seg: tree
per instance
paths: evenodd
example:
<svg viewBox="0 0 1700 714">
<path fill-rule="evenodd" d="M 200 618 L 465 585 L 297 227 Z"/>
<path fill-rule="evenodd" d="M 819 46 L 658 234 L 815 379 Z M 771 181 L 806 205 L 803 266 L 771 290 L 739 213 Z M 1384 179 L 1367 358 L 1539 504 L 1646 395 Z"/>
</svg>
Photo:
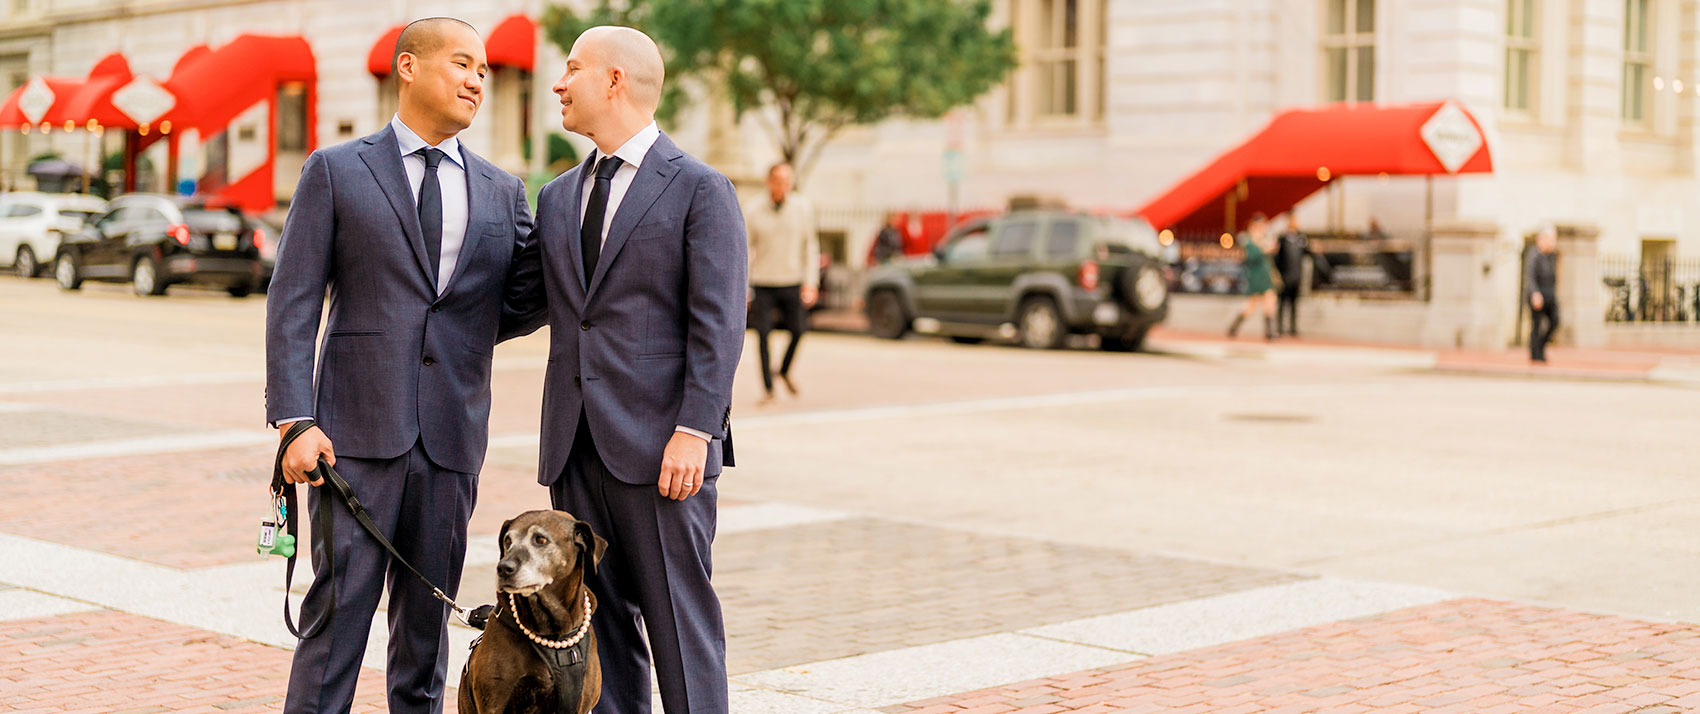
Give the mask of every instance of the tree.
<svg viewBox="0 0 1700 714">
<path fill-rule="evenodd" d="M 603 0 L 582 16 L 562 6 L 550 6 L 543 21 L 550 39 L 569 53 L 573 41 L 585 28 L 605 24 L 629 25 L 645 31 L 662 46 L 669 76 L 661 117 L 674 117 L 686 98 L 680 79 L 692 77 L 725 89 L 737 113 L 771 107 L 770 126 L 780 154 L 804 174 L 833 136 L 847 126 L 876 123 L 891 117 L 934 118 L 970 102 L 1002 80 L 1017 62 L 1011 32 L 989 30 L 990 0 L 632 0 L 617 7 Z"/>
</svg>

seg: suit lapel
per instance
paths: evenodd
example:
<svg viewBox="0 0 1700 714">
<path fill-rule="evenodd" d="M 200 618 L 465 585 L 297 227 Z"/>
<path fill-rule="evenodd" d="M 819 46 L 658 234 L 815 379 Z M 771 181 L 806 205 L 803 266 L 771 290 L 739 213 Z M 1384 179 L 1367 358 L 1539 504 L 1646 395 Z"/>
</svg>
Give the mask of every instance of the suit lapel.
<svg viewBox="0 0 1700 714">
<path fill-rule="evenodd" d="M 620 203 L 604 241 L 600 258 L 588 289 L 590 296 L 594 294 L 636 225 L 670 184 L 678 171 L 672 161 L 682 155 L 669 138 L 662 134 L 648 152 Z"/>
<path fill-rule="evenodd" d="M 477 243 L 484 232 L 482 226 L 486 222 L 500 224 L 500 204 L 497 199 L 495 167 L 467 149 L 463 143 L 460 148 L 463 159 L 467 164 L 465 168 L 468 197 L 468 219 L 454 272 L 441 292 L 445 294 L 454 287 L 460 275 L 466 272 L 476 253 Z"/>
<path fill-rule="evenodd" d="M 562 214 L 569 217 L 566 228 L 566 253 L 570 258 L 569 270 L 578 280 L 578 285 L 582 290 L 587 287 L 589 279 L 583 268 L 583 254 L 580 237 L 582 220 L 581 210 L 584 174 L 593 166 L 598 154 L 594 149 L 581 164 L 567 174 L 566 199 L 567 203 Z"/>
<path fill-rule="evenodd" d="M 436 273 L 429 264 L 410 184 L 402 163 L 399 147 L 392 128 L 387 126 L 364 140 L 367 145 L 358 153 L 376 179 L 378 184 L 400 221 L 406 239 L 410 244 L 420 269 L 426 276 L 431 285 L 436 286 Z"/>
</svg>

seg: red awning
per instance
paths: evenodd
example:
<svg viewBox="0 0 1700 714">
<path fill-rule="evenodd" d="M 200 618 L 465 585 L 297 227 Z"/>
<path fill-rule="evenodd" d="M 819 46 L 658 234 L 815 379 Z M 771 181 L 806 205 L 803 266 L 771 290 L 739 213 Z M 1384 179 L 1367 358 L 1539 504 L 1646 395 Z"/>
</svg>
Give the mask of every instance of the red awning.
<svg viewBox="0 0 1700 714">
<path fill-rule="evenodd" d="M 391 28 L 380 37 L 370 49 L 367 60 L 368 72 L 381 79 L 390 76 L 392 69 L 392 64 L 395 48 L 405 25 L 398 25 Z"/>
<path fill-rule="evenodd" d="M 1336 105 L 1320 109 L 1287 111 L 1275 116 L 1263 130 L 1181 181 L 1136 212 L 1158 229 L 1205 232 L 1242 229 L 1256 211 L 1272 216 L 1284 212 L 1339 177 L 1350 175 L 1441 175 L 1492 172 L 1492 160 L 1478 121 L 1460 106 L 1449 101 L 1400 106 Z M 1437 153 L 1443 153 L 1456 162 L 1450 171 Z M 1233 201 L 1233 226 L 1228 226 L 1229 202 Z M 1423 134 L 1432 119 L 1428 138 Z"/>
<path fill-rule="evenodd" d="M 534 68 L 538 30 L 534 21 L 522 14 L 515 14 L 504 19 L 491 32 L 486 41 L 487 62 L 491 67 L 504 66 L 519 68 L 529 71 Z"/>
<path fill-rule="evenodd" d="M 70 121 L 76 128 L 86 128 L 91 119 L 105 127 L 130 129 L 138 126 L 134 120 L 112 104 L 113 93 L 130 83 L 134 77 L 125 58 L 119 52 L 105 56 L 91 71 L 89 77 L 68 97 L 56 103 L 48 114 L 47 122 L 57 126 Z"/>
<path fill-rule="evenodd" d="M 313 82 L 316 77 L 316 63 L 310 47 L 303 38 L 296 36 L 265 36 L 244 34 L 213 51 L 190 49 L 164 86 L 176 95 L 179 102 L 173 114 L 180 129 L 196 128 L 207 134 L 221 130 L 240 113 L 257 102 L 271 97 L 283 82 Z"/>
<path fill-rule="evenodd" d="M 81 80 L 42 76 L 34 79 L 28 84 L 13 91 L 0 106 L 0 129 L 16 129 L 46 122 L 48 117 L 52 116 L 53 108 L 60 106 L 80 89 L 83 83 Z M 34 122 L 23 110 L 23 95 L 31 89 L 31 85 L 43 84 L 52 94 L 52 102 L 46 110 L 36 117 Z"/>
</svg>

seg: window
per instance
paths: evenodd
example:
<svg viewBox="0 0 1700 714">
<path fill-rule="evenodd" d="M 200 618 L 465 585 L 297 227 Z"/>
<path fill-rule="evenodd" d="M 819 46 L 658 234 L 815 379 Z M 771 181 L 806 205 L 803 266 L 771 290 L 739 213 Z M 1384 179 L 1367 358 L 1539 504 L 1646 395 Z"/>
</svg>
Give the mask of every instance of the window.
<svg viewBox="0 0 1700 714">
<path fill-rule="evenodd" d="M 1652 80 L 1650 71 L 1652 56 L 1649 40 L 1649 0 L 1625 0 L 1623 83 L 1622 118 L 1626 123 L 1643 124 L 1648 120 L 1649 95 L 1647 89 Z"/>
<path fill-rule="evenodd" d="M 15 218 L 31 217 L 41 214 L 42 210 L 40 207 L 28 205 L 13 205 L 6 214 L 6 217 Z"/>
<path fill-rule="evenodd" d="M 279 87 L 277 94 L 275 135 L 277 143 L 277 150 L 283 152 L 305 152 L 307 128 L 306 113 L 306 86 L 300 83 L 288 83 Z"/>
<path fill-rule="evenodd" d="M 1099 121 L 1104 117 L 1107 86 L 1107 15 L 1109 4 L 1106 0 L 1011 0 L 1014 35 L 1020 54 L 1020 67 L 1012 78 L 1007 109 L 1012 123 L 1066 119 Z"/>
<path fill-rule="evenodd" d="M 1504 91 L 1503 105 L 1506 109 L 1528 113 L 1533 105 L 1533 89 L 1537 74 L 1537 56 L 1535 0 L 1506 0 L 1506 37 Z"/>
<path fill-rule="evenodd" d="M 966 233 L 951 241 L 945 252 L 945 262 L 949 264 L 971 263 L 984 261 L 989 251 L 988 231 L 982 226 Z"/>
<path fill-rule="evenodd" d="M 1325 76 L 1325 100 L 1335 102 L 1368 102 L 1374 100 L 1375 42 L 1374 32 L 1376 7 L 1375 0 L 1325 0 L 1327 6 L 1325 14 L 1326 21 L 1322 42 L 1322 59 Z"/>
<path fill-rule="evenodd" d="M 1064 220 L 1053 222 L 1049 228 L 1049 233 L 1046 240 L 1046 255 L 1051 258 L 1071 258 L 1077 255 L 1080 232 L 1080 225 L 1077 221 Z"/>
<path fill-rule="evenodd" d="M 1016 219 L 1005 222 L 1000 228 L 992 251 L 994 256 L 1002 258 L 1027 258 L 1031 255 L 1038 226 L 1037 221 L 1030 219 Z"/>
</svg>

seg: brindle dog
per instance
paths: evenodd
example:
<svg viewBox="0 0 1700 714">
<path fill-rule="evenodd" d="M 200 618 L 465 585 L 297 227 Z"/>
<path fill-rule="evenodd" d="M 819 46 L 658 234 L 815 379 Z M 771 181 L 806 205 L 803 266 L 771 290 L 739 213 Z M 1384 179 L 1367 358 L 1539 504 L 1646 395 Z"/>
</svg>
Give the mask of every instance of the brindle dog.
<svg viewBox="0 0 1700 714">
<path fill-rule="evenodd" d="M 607 541 L 593 533 L 589 525 L 562 511 L 541 510 L 524 513 L 503 524 L 499 540 L 503 555 L 497 567 L 497 611 L 490 620 L 463 673 L 459 689 L 459 711 L 467 714 L 532 713 L 588 714 L 600 698 L 601 675 L 594 630 L 585 625 L 582 648 L 576 653 L 534 644 L 525 629 L 542 639 L 560 642 L 572 638 L 593 611 L 596 601 L 585 582 L 605 553 Z M 578 689 L 580 697 L 563 707 L 556 689 L 561 685 Z M 567 678 L 583 677 L 582 682 L 556 681 L 557 671 Z M 557 670 L 544 661 L 545 655 L 559 657 Z"/>
</svg>

